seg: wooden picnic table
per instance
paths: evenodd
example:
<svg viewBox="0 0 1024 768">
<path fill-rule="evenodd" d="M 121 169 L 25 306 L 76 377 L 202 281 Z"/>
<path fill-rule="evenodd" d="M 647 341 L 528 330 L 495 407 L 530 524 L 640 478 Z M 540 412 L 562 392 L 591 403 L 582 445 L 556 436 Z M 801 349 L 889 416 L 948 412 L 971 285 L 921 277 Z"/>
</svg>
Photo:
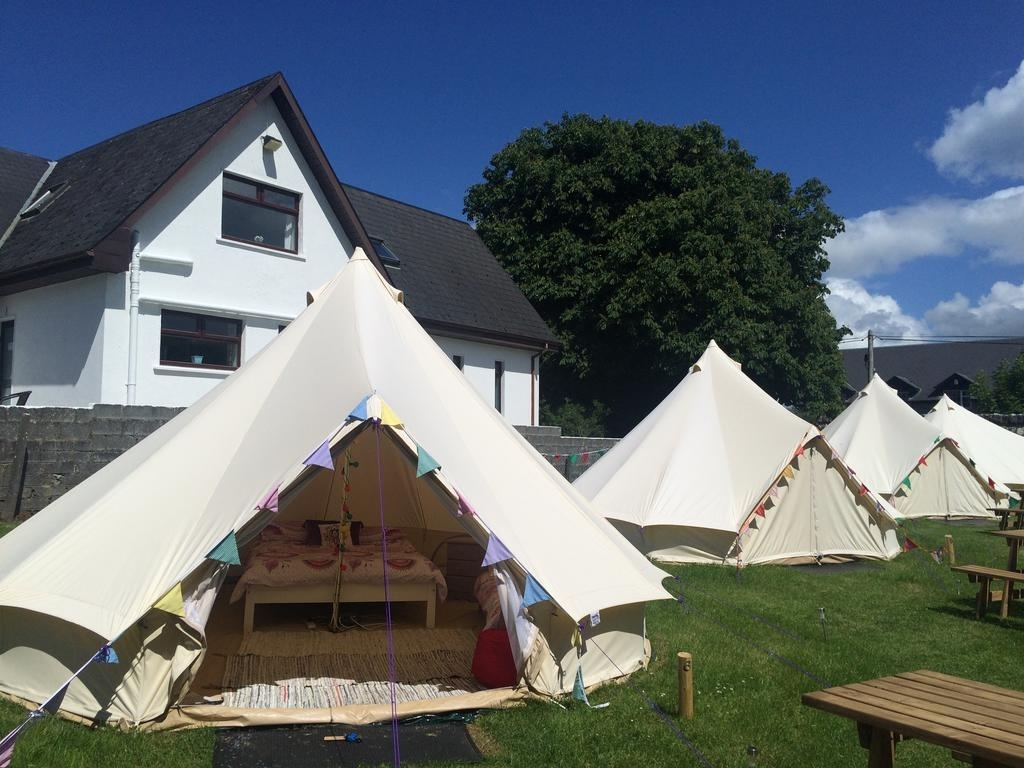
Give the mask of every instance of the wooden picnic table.
<svg viewBox="0 0 1024 768">
<path fill-rule="evenodd" d="M 1005 507 L 987 507 L 987 511 L 991 512 L 1000 519 L 999 525 L 1000 530 L 1015 529 L 1020 529 L 1024 528 L 1024 507 L 1013 508 Z M 1014 518 L 1011 525 L 1010 517 Z"/>
<path fill-rule="evenodd" d="M 806 693 L 801 698 L 805 705 L 852 719 L 856 722 L 861 746 L 868 749 L 868 768 L 891 768 L 894 764 L 896 742 L 908 738 L 915 738 L 952 750 L 953 756 L 978 768 L 1024 768 L 1024 693 L 936 672 L 922 670 Z"/>
<path fill-rule="evenodd" d="M 1004 529 L 986 532 L 1004 538 L 1009 546 L 1007 565 L 1006 569 L 1009 571 L 1018 571 L 1018 558 L 1021 542 L 1024 541 L 1024 529 Z"/>
</svg>

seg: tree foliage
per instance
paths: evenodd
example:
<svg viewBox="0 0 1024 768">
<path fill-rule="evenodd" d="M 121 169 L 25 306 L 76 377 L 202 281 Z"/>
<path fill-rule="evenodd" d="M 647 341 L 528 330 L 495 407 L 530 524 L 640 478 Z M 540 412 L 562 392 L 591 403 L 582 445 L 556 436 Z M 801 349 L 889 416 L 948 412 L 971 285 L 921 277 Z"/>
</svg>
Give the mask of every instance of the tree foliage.
<svg viewBox="0 0 1024 768">
<path fill-rule="evenodd" d="M 544 361 L 545 391 L 554 404 L 569 399 L 606 405 L 611 411 L 607 424 L 611 433 L 627 431 L 675 385 L 712 338 L 770 393 L 816 420 L 838 409 L 843 372 L 837 344 L 847 329 L 838 329 L 824 302 L 825 241 L 842 230 L 842 220 L 824 204 L 828 189 L 814 178 L 794 189 L 786 175 L 757 168 L 756 159 L 709 122 L 683 127 L 566 115 L 560 122 L 529 129 L 493 157 L 482 182 L 468 189 L 464 209 L 482 237 L 565 345 L 561 354 Z"/>
<path fill-rule="evenodd" d="M 991 380 L 982 372 L 978 373 L 969 391 L 974 410 L 981 413 L 998 413 L 1007 414 L 1024 412 L 1024 353 L 1020 353 L 1017 357 L 1001 361 L 992 373 Z"/>
</svg>

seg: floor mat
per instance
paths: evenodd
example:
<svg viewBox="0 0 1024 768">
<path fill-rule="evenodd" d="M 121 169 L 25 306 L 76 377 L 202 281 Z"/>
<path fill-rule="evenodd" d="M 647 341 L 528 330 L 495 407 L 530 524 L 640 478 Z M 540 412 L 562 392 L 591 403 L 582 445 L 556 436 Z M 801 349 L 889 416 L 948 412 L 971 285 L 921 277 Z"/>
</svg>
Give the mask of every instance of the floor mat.
<svg viewBox="0 0 1024 768">
<path fill-rule="evenodd" d="M 391 722 L 355 728 L 337 725 L 270 728 L 238 728 L 217 730 L 212 768 L 305 768 L 394 765 L 403 762 L 422 764 L 434 762 L 472 763 L 481 761 L 481 755 L 468 735 L 465 723 L 457 722 L 399 724 L 396 753 Z M 343 736 L 348 733 L 356 733 L 362 741 L 352 742 L 343 740 L 325 741 L 324 736 Z"/>
<path fill-rule="evenodd" d="M 244 642 L 239 652 L 226 660 L 223 682 L 223 703 L 229 707 L 282 708 L 325 708 L 434 699 L 483 690 L 470 671 L 476 634 L 470 630 L 415 630 L 396 631 L 392 638 L 394 657 L 388 658 L 385 632 L 366 632 L 334 634 L 326 632 L 302 633 L 256 633 Z M 280 656 L 285 647 L 292 652 Z"/>
</svg>

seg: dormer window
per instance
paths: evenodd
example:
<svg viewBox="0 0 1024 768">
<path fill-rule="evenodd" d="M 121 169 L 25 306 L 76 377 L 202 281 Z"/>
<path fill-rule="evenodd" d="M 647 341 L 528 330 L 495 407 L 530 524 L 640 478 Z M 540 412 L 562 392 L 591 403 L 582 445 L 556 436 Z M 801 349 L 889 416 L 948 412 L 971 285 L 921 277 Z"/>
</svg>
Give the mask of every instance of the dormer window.
<svg viewBox="0 0 1024 768">
<path fill-rule="evenodd" d="M 45 191 L 23 209 L 19 214 L 21 219 L 29 219 L 39 214 L 57 199 L 67 189 L 67 181 L 62 181 Z"/>
<path fill-rule="evenodd" d="M 379 238 L 371 237 L 370 239 L 376 254 L 381 262 L 385 267 L 400 268 L 401 262 L 398 256 L 396 255 L 385 241 Z"/>
<path fill-rule="evenodd" d="M 222 237 L 294 253 L 297 252 L 300 195 L 224 173 L 223 182 Z"/>
</svg>

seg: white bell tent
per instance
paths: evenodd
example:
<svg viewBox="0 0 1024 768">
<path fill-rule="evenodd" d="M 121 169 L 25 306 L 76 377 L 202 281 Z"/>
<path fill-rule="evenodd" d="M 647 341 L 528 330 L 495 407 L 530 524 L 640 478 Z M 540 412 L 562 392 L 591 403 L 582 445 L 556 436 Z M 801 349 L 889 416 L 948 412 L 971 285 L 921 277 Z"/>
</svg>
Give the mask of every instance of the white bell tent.
<svg viewBox="0 0 1024 768">
<path fill-rule="evenodd" d="M 957 443 L 963 452 L 975 462 L 976 468 L 986 481 L 996 487 L 1001 484 L 1016 492 L 1024 491 L 1024 437 L 1002 427 L 976 414 L 956 403 L 944 394 L 925 418 L 947 437 Z"/>
<path fill-rule="evenodd" d="M 574 483 L 635 546 L 655 560 L 667 562 L 712 562 L 742 564 L 823 562 L 853 558 L 890 559 L 900 552 L 891 506 L 859 483 L 814 426 L 787 410 L 761 389 L 713 341 L 681 382 L 648 416 Z"/>
<path fill-rule="evenodd" d="M 476 392 L 404 307 L 401 293 L 389 287 L 360 250 L 279 337 L 201 400 L 0 540 L 0 692 L 34 707 L 71 683 L 52 703 L 64 715 L 95 721 L 173 726 L 176 718 L 242 723 L 213 705 L 186 714 L 179 704 L 207 650 L 206 625 L 230 555 L 273 517 L 271 498 L 280 498 L 280 514 L 307 515 L 300 504 L 287 502 L 309 478 L 303 460 L 320 450 L 360 453 L 366 478 L 375 478 L 364 503 L 375 520 L 381 498 L 385 525 L 416 523 L 441 535 L 454 531 L 472 536 L 495 561 L 522 685 L 547 696 L 571 692 L 579 669 L 588 686 L 634 671 L 650 658 L 644 627 L 644 602 L 672 597 L 659 583 L 664 575 L 637 552 Z M 249 722 L 345 720 L 337 710 L 262 716 Z M 439 466 L 417 478 L 417 453 L 430 455 Z M 544 600 L 536 609 L 520 610 L 528 585 Z M 95 653 L 113 649 L 117 663 L 88 663 Z M 591 651 L 577 657 L 578 624 Z"/>
<path fill-rule="evenodd" d="M 861 481 L 891 502 L 905 518 L 936 517 L 993 517 L 989 507 L 1006 504 L 1007 490 L 1004 486 L 989 482 L 974 465 L 973 456 L 964 450 L 965 444 L 952 439 L 947 432 L 915 411 L 876 374 L 846 409 L 822 430 L 832 446 L 856 472 Z"/>
</svg>

